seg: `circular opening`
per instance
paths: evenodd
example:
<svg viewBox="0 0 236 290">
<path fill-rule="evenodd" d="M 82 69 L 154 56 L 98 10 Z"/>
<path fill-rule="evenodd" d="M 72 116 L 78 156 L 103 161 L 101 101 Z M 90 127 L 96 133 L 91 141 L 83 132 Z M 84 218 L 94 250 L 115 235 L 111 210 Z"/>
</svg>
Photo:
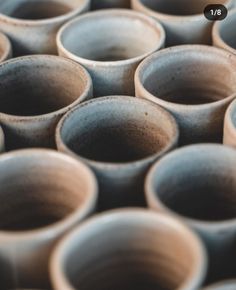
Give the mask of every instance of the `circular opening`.
<svg viewBox="0 0 236 290">
<path fill-rule="evenodd" d="M 196 264 L 196 255 L 194 247 L 185 236 L 182 231 L 178 232 L 178 229 L 161 218 L 154 221 L 153 219 L 147 216 L 136 214 L 131 217 L 121 212 L 119 218 L 110 218 L 109 222 L 103 223 L 99 219 L 95 222 L 85 227 L 75 236 L 73 240 L 67 240 L 66 249 L 66 255 L 63 262 L 63 272 L 74 289 L 78 289 L 91 290 L 89 289 L 106 290 L 111 289 L 118 290 L 122 289 L 127 290 L 139 289 L 140 290 L 168 290 L 179 289 L 190 277 L 194 272 L 193 268 Z"/>
<path fill-rule="evenodd" d="M 219 32 L 220 36 L 222 39 L 226 44 L 234 49 L 236 49 L 236 33 L 234 27 L 236 27 L 236 11 L 233 13 L 229 14 L 227 18 L 218 25 L 219 29 Z"/>
<path fill-rule="evenodd" d="M 46 154 L 35 154 L 24 154 L 9 158 L 1 159 L 0 164 L 0 181 L 1 185 L 0 196 L 0 231 L 7 231 L 11 232 L 20 231 L 28 231 L 45 227 L 58 222 L 83 207 L 91 191 L 90 187 L 87 180 L 86 171 L 82 168 L 77 166 L 71 162 L 62 160 L 61 157 L 56 158 Z"/>
<path fill-rule="evenodd" d="M 186 149 L 167 158 L 156 167 L 155 172 L 150 181 L 150 185 L 158 200 L 173 211 L 183 216 L 193 219 L 203 221 L 210 221 L 214 222 L 228 220 L 236 218 L 236 180 L 235 175 L 236 155 L 233 150 L 221 147 L 215 148 L 216 147 L 199 147 Z"/>
<path fill-rule="evenodd" d="M 62 140 L 69 148 L 77 154 L 87 159 L 95 161 L 115 163 L 120 163 L 136 161 L 158 153 L 168 147 L 171 147 L 175 141 L 177 133 L 174 121 L 168 113 L 157 107 L 142 100 L 138 100 L 128 97 L 123 99 L 119 98 L 103 99 L 98 99 L 80 107 L 71 113 L 64 121 L 60 132 Z"/>
<path fill-rule="evenodd" d="M 47 114 L 61 109 L 68 106 L 80 98 L 80 96 L 84 93 L 88 86 L 88 80 L 83 70 L 79 65 L 58 57 L 28 57 L 10 61 L 0 66 L 1 89 L 0 92 L 0 112 L 17 116 L 33 116 Z"/>
<path fill-rule="evenodd" d="M 141 82 L 146 90 L 154 96 L 168 102 L 179 104 L 195 105 L 216 102 L 232 95 L 236 90 L 236 86 L 235 67 L 232 63 L 231 59 L 228 54 L 214 48 L 200 47 L 191 48 L 182 46 L 184 47 L 163 50 L 162 52 L 156 54 L 145 61 L 144 62 L 139 73 Z"/>
<path fill-rule="evenodd" d="M 172 0 L 155 0 L 157 1 L 149 0 L 139 0 L 144 6 L 159 13 L 172 15 L 183 16 L 202 14 L 204 13 L 204 10 L 207 5 L 212 4 L 212 0 L 178 0 L 180 1 Z M 225 0 L 215 0 L 213 4 L 225 4 L 229 1 Z"/>
<path fill-rule="evenodd" d="M 0 13 L 13 18 L 25 20 L 37 20 L 48 19 L 56 17 L 61 16 L 70 12 L 75 9 L 81 4 L 81 0 L 74 0 L 70 1 L 60 0 L 49 0 L 51 1 L 43 0 L 36 0 L 32 1 L 28 0 L 9 0 L 7 1 L 3 1 L 0 4 Z"/>
<path fill-rule="evenodd" d="M 116 12 L 94 12 L 79 18 L 75 21 L 73 21 L 62 30 L 61 39 L 61 43 L 66 50 L 78 57 L 95 61 L 117 61 L 135 58 L 155 50 L 161 45 L 162 32 L 155 23 L 133 12 Z"/>
</svg>

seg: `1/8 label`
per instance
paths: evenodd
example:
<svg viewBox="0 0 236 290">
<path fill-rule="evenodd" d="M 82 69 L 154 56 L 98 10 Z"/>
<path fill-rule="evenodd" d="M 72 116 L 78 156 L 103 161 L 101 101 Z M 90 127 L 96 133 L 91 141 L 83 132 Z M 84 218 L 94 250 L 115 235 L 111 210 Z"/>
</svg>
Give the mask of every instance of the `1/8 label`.
<svg viewBox="0 0 236 290">
<path fill-rule="evenodd" d="M 228 14 L 228 10 L 227 9 L 224 5 L 220 4 L 210 4 L 212 5 L 207 5 L 204 10 L 204 14 L 207 19 L 211 21 L 217 21 L 222 20 L 226 18 Z"/>
</svg>

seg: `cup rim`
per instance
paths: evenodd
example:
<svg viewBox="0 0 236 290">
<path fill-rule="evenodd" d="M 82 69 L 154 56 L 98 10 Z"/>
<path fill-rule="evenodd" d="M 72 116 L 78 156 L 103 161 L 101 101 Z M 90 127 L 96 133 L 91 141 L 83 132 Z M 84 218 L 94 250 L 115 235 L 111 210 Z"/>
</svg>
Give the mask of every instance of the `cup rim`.
<svg viewBox="0 0 236 290">
<path fill-rule="evenodd" d="M 114 67 L 126 65 L 133 63 L 139 62 L 156 51 L 162 48 L 165 44 L 166 36 L 165 31 L 163 27 L 159 22 L 155 20 L 150 17 L 136 11 L 128 9 L 102 9 L 95 11 L 91 11 L 83 15 L 80 15 L 66 23 L 60 28 L 57 34 L 56 40 L 57 46 L 59 53 L 61 52 L 65 55 L 71 59 L 84 65 L 92 66 L 107 67 Z M 160 39 L 159 39 L 158 43 L 154 48 L 147 52 L 141 55 L 127 59 L 112 61 L 103 61 L 93 60 L 86 58 L 78 56 L 70 51 L 65 47 L 63 43 L 62 38 L 66 30 L 71 28 L 75 23 L 82 21 L 85 19 L 90 19 L 94 17 L 104 17 L 108 15 L 123 16 L 128 18 L 132 18 L 141 20 L 145 25 L 152 26 L 159 34 Z"/>
<path fill-rule="evenodd" d="M 5 146 L 5 135 L 1 126 L 0 127 L 0 152 L 2 148 L 3 149 Z"/>
<path fill-rule="evenodd" d="M 235 149 L 229 147 L 222 144 L 208 143 L 203 143 L 201 144 L 194 144 L 175 149 L 152 165 L 146 176 L 144 184 L 145 192 L 146 199 L 149 207 L 154 209 L 155 211 L 158 206 L 158 211 L 163 212 L 186 223 L 191 227 L 197 229 L 201 229 L 207 231 L 209 233 L 213 233 L 217 230 L 226 230 L 229 228 L 236 228 L 236 217 L 231 219 L 216 221 L 210 221 L 191 218 L 187 216 L 181 214 L 172 209 L 163 203 L 153 188 L 153 181 L 155 178 L 156 172 L 161 169 L 161 167 L 172 159 L 177 156 L 182 156 L 186 151 L 190 151 L 193 149 L 201 149 L 203 148 L 211 150 L 216 149 L 225 150 L 229 152 L 230 151 L 236 155 Z M 154 206 L 149 205 L 152 203 Z"/>
<path fill-rule="evenodd" d="M 74 69 L 80 73 L 86 82 L 86 84 L 82 94 L 78 95 L 78 98 L 68 105 L 57 110 L 44 114 L 35 115 L 29 116 L 8 114 L 0 111 L 0 115 L 2 120 L 15 121 L 21 120 L 22 121 L 30 121 L 37 120 L 42 121 L 52 117 L 60 116 L 64 114 L 72 108 L 91 97 L 92 97 L 92 92 L 93 86 L 91 76 L 83 66 L 71 60 L 60 56 L 52 55 L 47 55 L 40 54 L 36 55 L 23 56 L 11 59 L 0 64 L 0 69 L 10 64 L 28 62 L 32 60 L 44 60 L 48 61 L 52 60 L 59 62 L 64 62 L 74 67 Z M 90 90 L 91 92 L 91 96 L 89 96 Z"/>
<path fill-rule="evenodd" d="M 107 96 L 94 99 L 85 102 L 77 106 L 71 110 L 66 113 L 61 119 L 58 124 L 56 128 L 56 144 L 59 151 L 65 152 L 69 152 L 70 155 L 90 165 L 94 168 L 102 170 L 117 170 L 127 168 L 140 167 L 144 163 L 152 163 L 154 158 L 156 160 L 164 154 L 168 152 L 178 144 L 179 136 L 179 127 L 173 115 L 166 110 L 158 105 L 146 100 L 142 100 L 131 96 L 115 96 Z M 89 106 L 94 103 L 100 102 L 104 102 L 125 101 L 130 102 L 132 99 L 136 102 L 142 102 L 149 106 L 156 108 L 162 115 L 166 117 L 170 123 L 172 127 L 173 131 L 173 137 L 165 147 L 157 153 L 148 156 L 135 161 L 127 162 L 107 162 L 97 161 L 89 159 L 77 154 L 69 148 L 69 147 L 64 141 L 61 135 L 61 132 L 66 121 L 72 117 L 77 111 L 84 107 Z"/>
<path fill-rule="evenodd" d="M 236 126 L 234 124 L 232 120 L 232 114 L 235 113 L 236 113 L 236 99 L 234 99 L 228 107 L 226 111 L 225 116 L 224 123 L 228 125 L 229 130 L 235 134 L 236 134 Z"/>
<path fill-rule="evenodd" d="M 212 284 L 202 289 L 203 290 L 222 290 L 225 289 L 220 287 L 224 287 L 225 285 L 228 286 L 236 286 L 236 279 L 230 279 L 228 280 L 223 280 L 219 282 Z"/>
<path fill-rule="evenodd" d="M 0 57 L 0 63 L 6 60 L 10 57 L 11 57 L 12 51 L 12 47 L 11 43 L 9 39 L 6 35 L 1 32 L 0 33 L 0 41 L 3 42 L 3 53 Z"/>
<path fill-rule="evenodd" d="M 34 20 L 26 19 L 22 19 L 9 16 L 2 13 L 0 13 L 0 21 L 5 22 L 3 23 L 9 24 L 23 26 L 27 27 L 31 26 L 38 27 L 36 26 L 48 25 L 59 22 L 59 23 L 67 20 L 74 17 L 79 13 L 85 10 L 87 6 L 90 6 L 90 0 L 83 0 L 83 3 L 80 4 L 80 7 L 71 10 L 71 11 L 66 13 L 62 15 L 44 19 L 38 19 Z"/>
<path fill-rule="evenodd" d="M 135 78 L 134 76 L 135 84 L 135 89 L 141 91 L 143 95 L 146 94 L 144 98 L 160 105 L 175 110 L 175 109 L 182 110 L 188 109 L 195 110 L 203 109 L 211 107 L 217 107 L 223 104 L 228 103 L 231 99 L 233 100 L 236 96 L 236 92 L 228 96 L 216 101 L 200 104 L 180 104 L 175 102 L 171 102 L 163 99 L 160 97 L 154 95 L 146 89 L 141 80 L 143 75 L 146 70 L 155 60 L 163 55 L 168 55 L 174 52 L 183 51 L 187 52 L 188 50 L 193 51 L 200 51 L 204 50 L 206 52 L 215 52 L 225 57 L 230 58 L 233 62 L 232 57 L 235 61 L 235 70 L 236 68 L 236 56 L 229 52 L 222 49 L 211 46 L 206 45 L 202 45 L 196 44 L 192 45 L 186 44 L 188 45 L 180 45 L 167 48 L 161 50 L 156 52 L 145 59 L 140 63 L 135 73 Z M 137 97 L 137 92 L 136 95 Z"/>
<path fill-rule="evenodd" d="M 55 235 L 59 235 L 70 228 L 72 228 L 78 221 L 82 221 L 96 206 L 98 195 L 98 184 L 95 175 L 91 169 L 83 163 L 73 158 L 68 155 L 50 149 L 38 148 L 34 149 L 30 148 L 31 149 L 22 149 L 13 151 L 0 155 L 0 162 L 5 160 L 6 161 L 13 158 L 22 157 L 32 157 L 32 155 L 37 156 L 35 157 L 42 155 L 46 156 L 73 164 L 79 168 L 82 168 L 84 173 L 86 174 L 89 180 L 90 193 L 89 194 L 80 207 L 75 209 L 69 214 L 58 221 L 49 225 L 37 228 L 31 230 L 19 231 L 14 231 L 0 230 L 0 238 L 3 242 L 8 240 L 15 241 L 27 241 L 34 240 L 38 238 L 46 237 L 48 239 L 52 239 Z"/>
<path fill-rule="evenodd" d="M 79 225 L 59 242 L 54 249 L 49 262 L 49 266 L 52 282 L 57 281 L 57 284 L 62 285 L 62 288 L 70 290 L 75 290 L 74 289 L 70 282 L 66 277 L 61 269 L 66 255 L 66 252 L 74 238 L 82 231 L 89 231 L 90 226 L 92 228 L 98 224 L 105 224 L 115 220 L 131 218 L 142 215 L 143 218 L 155 219 L 157 223 L 165 223 L 173 226 L 187 238 L 192 240 L 189 244 L 195 249 L 194 253 L 196 261 L 192 271 L 180 287 L 181 290 L 192 288 L 200 286 L 206 274 L 208 261 L 206 250 L 200 238 L 188 227 L 182 223 L 180 221 L 162 213 L 157 213 L 146 209 L 136 208 L 126 208 L 124 209 L 116 209 L 101 213 L 93 216 Z M 202 267 L 199 267 L 200 263 Z"/>
<path fill-rule="evenodd" d="M 134 5 L 137 5 L 142 8 L 143 13 L 147 13 L 147 14 L 152 16 L 153 17 L 160 19 L 160 21 L 181 21 L 179 22 L 186 21 L 196 21 L 202 19 L 204 19 L 207 23 L 207 19 L 205 19 L 204 12 L 200 13 L 188 15 L 174 15 L 166 13 L 159 12 L 152 9 L 143 4 L 141 0 L 131 0 L 131 5 L 133 8 L 134 10 Z M 226 0 L 226 1 L 223 5 L 227 7 L 231 7 L 233 2 L 233 0 Z"/>
</svg>

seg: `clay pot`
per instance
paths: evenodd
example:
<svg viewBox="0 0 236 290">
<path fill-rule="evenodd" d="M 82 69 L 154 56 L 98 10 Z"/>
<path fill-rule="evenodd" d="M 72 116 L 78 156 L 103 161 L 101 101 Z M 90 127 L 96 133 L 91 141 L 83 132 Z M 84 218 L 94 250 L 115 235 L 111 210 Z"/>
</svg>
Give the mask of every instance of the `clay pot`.
<svg viewBox="0 0 236 290">
<path fill-rule="evenodd" d="M 125 96 L 114 96 L 95 99 L 84 103 L 68 113 L 59 123 L 56 132 L 56 140 L 58 149 L 75 157 L 81 160 L 90 166 L 96 174 L 100 185 L 99 210 L 127 206 L 144 205 L 143 181 L 148 168 L 155 161 L 177 145 L 178 139 L 178 127 L 173 117 L 163 109 L 158 106 L 147 101 Z"/>
<path fill-rule="evenodd" d="M 12 42 L 14 55 L 19 56 L 29 54 L 57 54 L 56 43 L 56 34 L 59 28 L 66 22 L 78 15 L 89 10 L 90 0 L 74 0 L 70 1 L 66 0 L 49 0 L 45 2 L 44 0 L 19 0 L 15 1 L 1 1 L 0 6 L 0 30 L 8 35 Z"/>
<path fill-rule="evenodd" d="M 223 143 L 226 145 L 228 145 L 236 147 L 236 107 L 236 100 L 234 100 L 230 105 L 227 110 L 225 115 L 224 128 L 224 134 Z"/>
<path fill-rule="evenodd" d="M 209 142 L 222 142 L 223 130 L 223 120 L 226 109 L 235 96 L 236 88 L 236 56 L 222 50 L 213 47 L 197 45 L 186 45 L 166 49 L 154 54 L 143 61 L 139 66 L 136 72 L 135 78 L 136 96 L 150 100 L 162 106 L 174 114 L 180 126 L 180 141 L 181 145 L 192 143 Z"/>
<path fill-rule="evenodd" d="M 0 63 L 10 58 L 11 58 L 12 54 L 12 49 L 11 44 L 8 38 L 2 33 L 0 33 Z"/>
<path fill-rule="evenodd" d="M 146 195 L 148 206 L 157 211 L 167 213 L 176 218 L 180 219 L 197 231 L 204 241 L 208 249 L 210 260 L 210 264 L 208 278 L 208 282 L 217 281 L 235 276 L 236 272 L 235 263 L 236 253 L 235 249 L 236 241 L 236 181 L 235 173 L 236 161 L 236 150 L 225 146 L 214 144 L 205 144 L 188 146 L 177 150 L 164 157 L 151 168 L 146 179 L 145 186 Z"/>
<path fill-rule="evenodd" d="M 5 140 L 4 133 L 1 127 L 0 128 L 0 153 L 4 151 L 5 149 Z"/>
<path fill-rule="evenodd" d="M 213 39 L 213 44 L 217 47 L 224 49 L 232 53 L 236 54 L 236 33 L 234 27 L 235 29 L 236 23 L 236 9 L 233 9 L 224 20 L 220 21 L 216 21 L 213 27 L 213 31 L 212 35 Z"/>
<path fill-rule="evenodd" d="M 1 186 L 0 201 L 0 256 L 10 263 L 14 274 L 15 282 L 15 287 L 35 288 L 40 287 L 50 288 L 48 284 L 48 258 L 55 243 L 62 235 L 76 225 L 95 209 L 97 194 L 97 185 L 96 180 L 92 172 L 85 165 L 70 157 L 57 152 L 43 149 L 28 149 L 0 155 L 0 182 Z"/>
<path fill-rule="evenodd" d="M 219 283 L 212 285 L 203 289 L 204 290 L 235 290 L 236 288 L 236 281 L 234 280 L 231 280 L 227 281 L 223 281 Z"/>
<path fill-rule="evenodd" d="M 89 13 L 74 20 L 64 25 L 58 33 L 57 40 L 59 55 L 70 58 L 78 62 L 88 69 L 93 79 L 95 96 L 116 95 L 134 95 L 134 84 L 133 79 L 135 71 L 138 65 L 145 57 L 163 47 L 165 42 L 165 33 L 161 25 L 145 15 L 130 10 L 120 9 L 109 9 Z"/>
<path fill-rule="evenodd" d="M 200 241 L 192 232 L 178 221 L 166 216 L 139 209 L 125 209 L 127 210 L 114 211 L 103 214 L 90 219 L 71 233 L 60 242 L 53 254 L 50 265 L 51 277 L 53 285 L 55 290 L 74 289 L 100 290 L 115 289 L 137 289 L 141 290 L 148 289 L 166 289 L 193 290 L 198 289 L 204 278 L 206 266 L 206 261 L 205 252 Z"/>
<path fill-rule="evenodd" d="M 130 0 L 92 0 L 91 2 L 91 6 L 92 10 L 102 9 L 113 8 L 130 8 Z"/>
<path fill-rule="evenodd" d="M 54 133 L 56 125 L 63 114 L 76 105 L 92 96 L 92 81 L 87 71 L 78 64 L 66 59 L 54 56 L 45 56 L 30 56 L 13 59 L 0 65 L 0 77 L 1 81 L 0 94 L 0 122 L 4 130 L 6 141 L 6 146 L 8 150 L 26 147 L 55 147 Z"/>
<path fill-rule="evenodd" d="M 178 0 L 180 1 L 172 0 L 162 0 L 158 1 L 148 0 L 131 0 L 132 5 L 133 9 L 153 17 L 162 23 L 165 29 L 167 35 L 166 44 L 168 46 L 184 44 L 211 44 L 211 33 L 213 22 L 206 19 L 203 12 L 206 6 L 212 3 L 212 1 L 206 0 Z M 216 4 L 224 4 L 227 8 L 231 8 L 234 0 L 215 0 L 213 3 Z"/>
</svg>

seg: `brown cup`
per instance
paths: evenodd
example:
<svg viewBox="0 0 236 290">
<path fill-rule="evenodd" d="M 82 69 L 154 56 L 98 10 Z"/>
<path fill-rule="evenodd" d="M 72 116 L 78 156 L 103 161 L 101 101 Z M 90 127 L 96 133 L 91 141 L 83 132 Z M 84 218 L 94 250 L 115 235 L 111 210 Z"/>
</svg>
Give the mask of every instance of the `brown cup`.
<svg viewBox="0 0 236 290">
<path fill-rule="evenodd" d="M 134 95 L 134 82 L 133 80 L 135 71 L 139 63 L 147 56 L 163 47 L 165 42 L 165 33 L 163 27 L 154 20 L 142 14 L 126 9 L 107 9 L 88 13 L 73 20 L 63 26 L 60 30 L 57 37 L 57 42 L 59 55 L 69 58 L 81 64 L 88 70 L 92 77 L 94 86 L 94 96 L 121 95 Z"/>
<path fill-rule="evenodd" d="M 12 49 L 11 44 L 8 38 L 2 33 L 0 33 L 0 63 L 10 58 L 11 58 L 12 54 Z"/>
<path fill-rule="evenodd" d="M 236 253 L 235 247 L 236 243 L 236 177 L 235 173 L 236 163 L 236 151 L 232 148 L 216 144 L 203 144 L 189 146 L 176 150 L 164 157 L 152 167 L 147 176 L 145 184 L 146 197 L 148 205 L 154 210 L 166 213 L 185 222 L 199 234 L 207 247 L 210 259 L 210 264 L 207 282 L 213 282 L 228 278 L 235 277 L 236 271 L 235 263 Z"/>
<path fill-rule="evenodd" d="M 152 290 L 161 289 L 196 290 L 202 283 L 205 275 L 206 265 L 206 258 L 204 249 L 199 239 L 186 227 L 177 220 L 171 218 L 165 215 L 157 214 L 147 210 L 137 209 L 127 209 L 123 210 L 118 210 L 98 215 L 84 223 L 61 241 L 53 253 L 50 265 L 50 270 L 52 283 L 55 290 L 73 290 L 78 289 L 95 290 L 121 289 L 125 290 L 132 289 L 144 290 L 148 289 Z"/>
<path fill-rule="evenodd" d="M 27 150 L 20 150 L 5 154 L 0 156 L 0 182 L 1 186 L 0 199 L 0 257 L 6 261 L 10 265 L 14 280 L 14 288 L 49 288 L 48 271 L 48 259 L 52 249 L 59 238 L 83 219 L 95 210 L 97 195 L 97 183 L 94 174 L 82 163 L 70 157 L 55 151 L 40 149 L 29 149 Z"/>
<path fill-rule="evenodd" d="M 236 147 L 236 100 L 234 100 L 230 105 L 227 110 L 225 116 L 224 125 L 224 129 L 223 144 L 231 146 Z"/>
<path fill-rule="evenodd" d="M 185 45 L 166 49 L 156 53 L 144 60 L 139 66 L 135 75 L 135 82 L 136 96 L 147 99 L 156 103 L 168 110 L 174 115 L 180 127 L 180 145 L 195 143 L 214 142 L 222 142 L 223 134 L 223 120 L 227 107 L 235 97 L 236 87 L 236 56 L 230 53 L 214 47 L 198 45 Z"/>
<path fill-rule="evenodd" d="M 33 0 L 20 0 L 12 1 L 0 1 L 0 31 L 4 32 L 11 40 L 13 47 L 14 56 L 19 56 L 33 54 L 57 54 L 56 41 L 56 34 L 60 27 L 66 22 L 84 12 L 89 10 L 90 4 L 90 0 Z"/>
<path fill-rule="evenodd" d="M 130 0 L 91 0 L 91 9 L 94 10 L 100 9 L 117 8 L 130 8 Z"/>
<path fill-rule="evenodd" d="M 89 165 L 96 173 L 99 183 L 100 189 L 99 202 L 99 210 L 128 206 L 145 206 L 144 199 L 143 184 L 145 175 L 151 164 L 172 149 L 177 146 L 178 140 L 178 128 L 174 119 L 170 114 L 160 107 L 150 102 L 133 97 L 123 96 L 111 96 L 95 99 L 84 103 L 67 113 L 58 124 L 56 132 L 56 141 L 58 149 L 75 157 Z"/>
<path fill-rule="evenodd" d="M 37 55 L 18 58 L 0 64 L 0 77 L 1 81 L 0 92 L 0 122 L 3 128 L 6 139 L 6 149 L 10 150 L 18 148 L 31 147 L 46 147 L 55 148 L 54 132 L 56 126 L 62 115 L 66 113 L 67 111 L 81 102 L 92 97 L 92 82 L 90 77 L 86 70 L 78 64 L 72 61 L 57 56 Z"/>
</svg>

